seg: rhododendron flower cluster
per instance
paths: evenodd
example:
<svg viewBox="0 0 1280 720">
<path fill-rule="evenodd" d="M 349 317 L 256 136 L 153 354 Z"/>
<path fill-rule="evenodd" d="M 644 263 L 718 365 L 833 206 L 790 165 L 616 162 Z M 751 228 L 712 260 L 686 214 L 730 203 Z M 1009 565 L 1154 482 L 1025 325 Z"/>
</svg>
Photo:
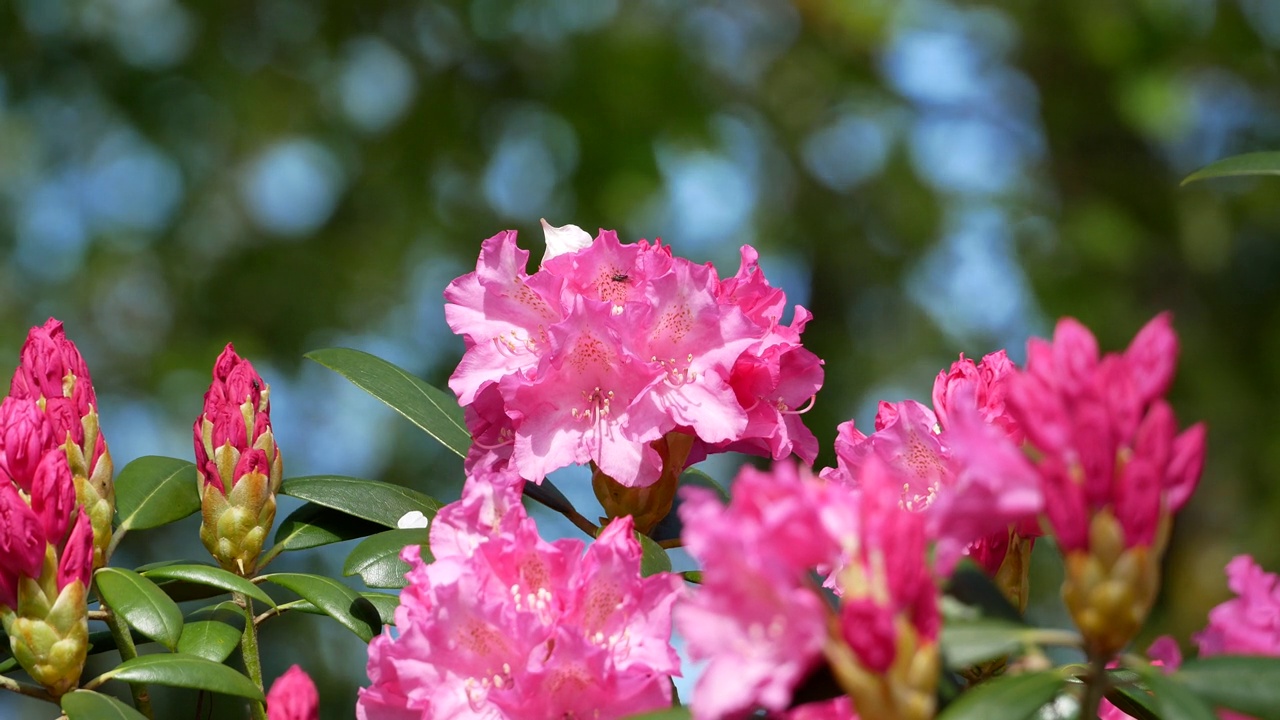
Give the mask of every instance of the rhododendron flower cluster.
<svg viewBox="0 0 1280 720">
<path fill-rule="evenodd" d="M 853 485 L 864 464 L 874 455 L 904 479 L 901 487 L 903 507 L 927 513 L 937 544 L 937 562 L 940 573 L 948 575 L 958 559 L 968 553 L 993 576 L 997 575 L 1013 547 L 1023 569 L 1031 538 L 1039 534 L 1036 519 L 1044 501 L 1033 469 L 1015 443 L 1021 443 L 1022 429 L 1005 410 L 1006 379 L 1016 370 L 1003 351 L 989 355 L 977 364 L 963 357 L 937 377 L 933 393 L 936 412 L 916 401 L 880 402 L 873 435 L 866 436 L 850 421 L 839 425 L 836 445 L 838 467 L 824 471 L 830 478 Z M 1015 589 L 1020 571 L 1008 591 L 1024 601 L 1025 593 Z"/>
<path fill-rule="evenodd" d="M 267 720 L 319 720 L 319 700 L 317 688 L 307 673 L 296 664 L 291 667 L 273 683 L 267 695 Z"/>
<path fill-rule="evenodd" d="M 1028 342 L 1028 368 L 1009 379 L 1008 407 L 1039 457 L 1037 468 L 1045 498 L 1045 513 L 1067 564 L 1063 597 L 1092 654 L 1109 655 L 1121 649 L 1140 629 L 1159 589 L 1159 565 L 1173 515 L 1189 499 L 1203 466 L 1205 431 L 1200 423 L 1178 434 L 1174 413 L 1163 397 L 1173 380 L 1178 345 L 1167 314 L 1159 315 L 1141 329 L 1125 352 L 1099 356 L 1097 342 L 1088 329 L 1070 317 L 1059 321 L 1052 342 L 1034 338 Z"/>
<path fill-rule="evenodd" d="M 274 520 L 276 508 L 275 495 L 282 481 L 282 458 L 271 427 L 269 388 L 249 362 L 236 353 L 232 344 L 227 344 L 213 367 L 213 379 L 204 399 L 204 411 L 194 422 L 193 433 L 202 511 L 201 541 L 223 568 L 249 576 L 255 571 L 258 558 Z"/>
<path fill-rule="evenodd" d="M 67 338 L 61 322 L 51 317 L 41 326 L 31 328 L 21 351 L 19 364 L 11 381 L 10 397 L 31 400 L 48 419 L 52 442 L 64 450 L 74 480 L 77 500 L 85 509 L 92 523 L 94 546 L 93 568 L 103 567 L 111 539 L 114 510 L 113 465 L 105 439 L 99 428 L 96 396 L 87 365 L 73 342 Z M 11 432 L 23 433 L 27 442 L 27 462 L 38 462 L 40 455 L 30 453 L 36 446 L 26 423 L 18 423 Z M 9 454 L 16 455 L 22 452 L 15 439 Z"/>
<path fill-rule="evenodd" d="M 939 625 L 937 591 L 926 563 L 927 534 L 924 516 L 901 507 L 901 476 L 873 457 L 861 471 L 859 490 L 817 477 L 788 463 L 778 465 L 771 474 L 745 467 L 733 485 L 731 502 L 725 507 L 708 489 L 688 488 L 680 512 L 687 549 L 705 566 L 700 589 L 676 609 L 677 627 L 688 640 L 691 657 L 710 660 L 695 690 L 693 709 L 697 718 L 736 717 L 757 707 L 776 714 L 790 708 L 797 685 L 826 661 L 863 718 L 930 718 L 939 657 L 936 644 Z M 841 606 L 831 609 L 812 577 L 814 572 L 829 573 Z M 840 716 L 849 707 L 837 705 L 820 708 Z M 798 718 L 819 710 L 800 708 Z"/>
<path fill-rule="evenodd" d="M 754 249 L 744 246 L 737 274 L 722 280 L 713 268 L 676 257 L 661 243 L 621 244 L 613 231 L 603 231 L 592 241 L 581 229 L 548 227 L 548 253 L 537 271 L 527 273 L 528 252 L 517 248 L 515 231 L 502 232 L 484 242 L 476 271 L 457 279 L 446 288 L 446 317 L 451 328 L 465 339 L 466 353 L 449 383 L 466 411 L 467 425 L 475 441 L 466 467 L 509 470 L 534 483 L 567 464 L 590 464 L 624 487 L 644 487 L 658 482 L 667 464 L 683 465 L 708 453 L 729 449 L 761 453 L 779 459 L 793 452 L 812 462 L 818 442 L 797 417 L 822 384 L 822 362 L 800 344 L 800 334 L 811 315 L 798 306 L 790 326 L 779 323 L 786 306 L 784 293 L 767 285 Z M 665 457 L 653 444 L 673 432 L 696 439 L 676 456 Z"/>
<path fill-rule="evenodd" d="M 406 549 L 402 557 L 412 566 L 396 613 L 397 637 L 381 634 L 370 643 L 368 670 L 372 685 L 361 691 L 356 714 L 364 720 L 452 717 L 503 718 L 615 718 L 671 705 L 671 676 L 679 674 L 678 658 L 670 644 L 671 609 L 679 590 L 679 578 L 666 573 L 640 577 L 641 551 L 629 517 L 613 520 L 584 552 L 578 540 L 543 541 L 519 502 L 519 483 L 502 476 L 470 477 L 461 500 L 442 509 L 430 526 L 430 548 L 435 561 L 424 562 L 416 545 Z"/>
<path fill-rule="evenodd" d="M 12 653 L 24 670 L 56 697 L 76 687 L 88 651 L 87 598 L 95 555 L 94 522 L 77 496 L 83 490 L 93 501 L 110 507 L 110 461 L 104 459 L 105 483 L 95 481 L 86 488 L 84 475 L 73 475 L 72 457 L 84 468 L 83 443 L 97 449 L 98 459 L 105 457 L 105 447 L 98 432 L 93 393 L 83 361 L 54 319 L 31 331 L 14 379 L 14 392 L 0 403 L 0 616 Z"/>
</svg>

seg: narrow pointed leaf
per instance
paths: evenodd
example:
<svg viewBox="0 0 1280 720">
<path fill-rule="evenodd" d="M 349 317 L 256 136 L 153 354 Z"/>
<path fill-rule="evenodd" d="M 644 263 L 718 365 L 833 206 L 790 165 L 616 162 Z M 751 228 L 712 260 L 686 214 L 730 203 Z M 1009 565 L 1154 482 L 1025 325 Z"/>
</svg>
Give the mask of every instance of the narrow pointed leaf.
<svg viewBox="0 0 1280 720">
<path fill-rule="evenodd" d="M 463 412 L 453 395 L 434 387 L 403 369 L 378 357 L 358 350 L 343 348 L 330 348 L 307 352 L 306 357 L 344 376 L 354 384 L 394 409 L 459 456 L 465 457 L 471 445 L 471 437 L 465 426 Z"/>
<path fill-rule="evenodd" d="M 240 592 L 273 607 L 275 603 L 263 590 L 244 578 L 218 567 L 198 564 L 175 564 L 146 570 L 142 573 L 144 577 L 154 580 L 178 580 L 220 589 L 229 592 Z"/>
<path fill-rule="evenodd" d="M 1224 177 L 1237 176 L 1280 175 L 1280 151 L 1266 151 L 1243 154 L 1224 158 L 1194 172 L 1186 177 L 1181 184 L 1185 185 L 1200 180 Z"/>
<path fill-rule="evenodd" d="M 101 600 L 126 621 L 128 625 L 147 637 L 153 639 L 171 650 L 176 649 L 183 627 L 182 613 L 175 602 L 152 581 L 130 570 L 119 568 L 106 567 L 96 571 L 95 582 Z"/>
<path fill-rule="evenodd" d="M 119 531 L 153 528 L 183 519 L 199 510 L 198 477 L 194 464 L 180 459 L 156 456 L 145 456 L 130 462 L 116 477 L 114 484 Z"/>
<path fill-rule="evenodd" d="M 371 535 L 385 529 L 384 525 L 350 515 L 344 512 L 312 503 L 307 503 L 298 508 L 283 520 L 276 532 L 274 539 L 275 544 L 282 545 L 285 551 L 301 550 Z"/>
<path fill-rule="evenodd" d="M 381 623 L 377 610 L 370 601 L 362 597 L 355 591 L 334 579 L 321 576 L 297 573 L 277 573 L 264 576 L 260 579 L 289 590 L 310 602 L 366 642 L 380 631 Z"/>
<path fill-rule="evenodd" d="M 143 683 L 202 690 L 263 701 L 263 694 L 249 679 L 230 667 L 201 657 L 177 653 L 171 654 L 154 654 L 137 657 L 123 662 L 113 670 L 104 673 L 103 677 L 133 683 Z"/>
<path fill-rule="evenodd" d="M 344 576 L 359 575 L 367 586 L 373 588 L 401 588 L 407 585 L 406 574 L 410 566 L 399 558 L 401 551 L 408 545 L 425 545 L 428 540 L 427 528 L 412 528 L 385 531 L 367 538 L 358 544 L 347 558 L 343 568 Z"/>
<path fill-rule="evenodd" d="M 947 621 L 943 628 L 940 641 L 947 667 L 954 670 L 960 670 L 987 661 L 1007 656 L 1021 648 L 1027 628 L 1022 625 L 995 619 L 979 618 L 975 620 Z"/>
<path fill-rule="evenodd" d="M 1042 707 L 1054 699 L 1063 685 L 1064 679 L 1057 670 L 999 677 L 987 681 L 964 693 L 941 713 L 938 720 L 1025 720 L 1036 716 Z"/>
<path fill-rule="evenodd" d="M 343 512 L 388 528 L 396 528 L 400 518 L 408 512 L 416 510 L 422 512 L 427 518 L 433 518 L 441 504 L 432 497 L 408 488 L 388 483 L 342 476 L 308 476 L 286 479 L 282 485 L 281 493 Z"/>
<path fill-rule="evenodd" d="M 1274 657 L 1220 655 L 1189 660 L 1172 677 L 1202 700 L 1214 706 L 1226 708 L 1263 720 L 1280 719 L 1280 658 Z"/>
<path fill-rule="evenodd" d="M 221 621 L 206 620 L 186 623 L 178 645 L 178 652 L 197 656 L 215 662 L 222 663 L 227 659 L 239 644 L 242 636 L 242 630 Z"/>
<path fill-rule="evenodd" d="M 116 698 L 89 690 L 76 690 L 63 696 L 60 701 L 62 709 L 68 720 L 147 720 L 144 715 Z"/>
<path fill-rule="evenodd" d="M 395 611 L 399 604 L 399 596 L 394 594 L 374 592 L 360 592 L 360 597 L 370 602 L 377 613 L 382 623 L 386 625 L 395 625 Z M 309 614 L 323 615 L 327 613 L 308 601 L 303 600 L 289 605 L 292 610 Z"/>
<path fill-rule="evenodd" d="M 1121 685 L 1110 688 L 1105 697 L 1110 702 L 1123 712 L 1135 720 L 1163 720 L 1156 705 L 1156 699 L 1143 689 L 1130 685 Z"/>
<path fill-rule="evenodd" d="M 1143 677 L 1144 682 L 1154 695 L 1154 704 L 1162 720 L 1217 720 L 1217 716 L 1210 706 L 1197 697 L 1189 688 L 1176 681 L 1173 677 L 1168 676 L 1158 667 L 1148 666 L 1144 668 L 1135 668 Z"/>
</svg>

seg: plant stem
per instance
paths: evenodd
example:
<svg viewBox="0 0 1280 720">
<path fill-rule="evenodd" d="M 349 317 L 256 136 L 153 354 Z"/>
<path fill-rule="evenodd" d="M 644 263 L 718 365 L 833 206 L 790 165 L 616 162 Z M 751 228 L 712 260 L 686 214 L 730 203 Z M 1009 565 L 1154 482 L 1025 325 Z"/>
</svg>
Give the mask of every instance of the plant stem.
<svg viewBox="0 0 1280 720">
<path fill-rule="evenodd" d="M 102 606 L 106 611 L 105 621 L 115 642 L 123 662 L 137 657 L 137 651 L 133 640 L 131 631 L 124 619 L 104 602 Z M 129 683 L 130 691 L 136 709 L 147 718 L 154 718 L 147 686 L 143 683 Z M 95 593 L 99 598 L 103 597 L 95 588 Z"/>
<path fill-rule="evenodd" d="M 1109 685 L 1109 679 L 1106 673 L 1107 657 L 1098 655 L 1091 658 L 1089 665 L 1089 672 L 1085 680 L 1085 694 L 1079 716 L 1080 720 L 1096 720 L 1099 716 L 1099 707 Z"/>
<path fill-rule="evenodd" d="M 14 680 L 4 676 L 0 676 L 0 689 L 6 690 L 31 697 L 55 703 L 59 702 L 51 696 L 48 692 L 41 687 L 34 685 Z"/>
<path fill-rule="evenodd" d="M 235 602 L 245 610 L 245 627 L 241 643 L 242 656 L 248 676 L 260 690 L 264 689 L 262 672 L 252 598 L 240 592 L 234 592 L 233 597 Z M 250 706 L 251 714 L 254 720 L 266 720 L 265 708 L 261 702 L 251 701 Z"/>
</svg>

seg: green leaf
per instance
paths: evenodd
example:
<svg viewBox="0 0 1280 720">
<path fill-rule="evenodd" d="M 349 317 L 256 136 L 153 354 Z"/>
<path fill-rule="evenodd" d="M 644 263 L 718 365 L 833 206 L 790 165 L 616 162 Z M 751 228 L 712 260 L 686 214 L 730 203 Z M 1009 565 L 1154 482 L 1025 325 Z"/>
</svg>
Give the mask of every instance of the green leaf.
<svg viewBox="0 0 1280 720">
<path fill-rule="evenodd" d="M 118 532 L 158 527 L 184 518 L 200 510 L 198 474 L 193 463 L 180 459 L 156 456 L 145 456 L 132 461 L 119 473 L 114 482 Z"/>
<path fill-rule="evenodd" d="M 120 568 L 104 567 L 96 572 L 95 581 L 100 599 L 126 621 L 128 625 L 147 637 L 152 639 L 175 651 L 184 626 L 182 614 L 176 603 L 152 581 L 130 570 Z"/>
<path fill-rule="evenodd" d="M 1182 182 L 1183 186 L 1196 181 L 1222 177 L 1239 176 L 1280 175 L 1280 152 L 1268 151 L 1249 153 L 1228 157 L 1217 161 L 1188 175 Z"/>
<path fill-rule="evenodd" d="M 228 666 L 197 656 L 182 654 L 165 654 L 161 653 L 137 657 L 123 662 L 115 668 L 103 674 L 102 679 L 114 679 L 132 683 L 144 683 L 200 690 L 248 698 L 260 702 L 264 700 L 262 692 L 246 677 Z"/>
<path fill-rule="evenodd" d="M 456 400 L 451 394 L 434 387 L 396 365 L 364 352 L 345 348 L 330 348 L 307 352 L 306 357 L 342 375 L 359 387 L 391 407 L 459 456 L 465 457 L 471 445 L 471 437 L 465 426 L 463 412 Z"/>
<path fill-rule="evenodd" d="M 175 564 L 145 570 L 141 575 L 151 579 L 178 580 L 216 588 L 230 592 L 240 592 L 273 607 L 275 603 L 264 591 L 244 578 L 218 567 L 199 564 Z"/>
<path fill-rule="evenodd" d="M 225 661 L 238 645 L 242 636 L 242 631 L 234 626 L 220 621 L 212 620 L 205 620 L 186 623 L 178 644 L 178 652 L 201 657 L 211 661 L 221 663 Z"/>
<path fill-rule="evenodd" d="M 1155 698 L 1143 689 L 1130 684 L 1112 686 L 1106 694 L 1105 698 L 1123 712 L 1136 720 L 1162 720 L 1157 708 Z"/>
<path fill-rule="evenodd" d="M 636 715 L 627 716 L 624 720 L 689 720 L 692 716 L 689 707 L 675 707 Z"/>
<path fill-rule="evenodd" d="M 395 626 L 395 610 L 399 605 L 399 596 L 394 594 L 374 592 L 360 592 L 360 596 L 371 603 L 383 624 Z M 309 614 L 326 615 L 324 611 L 307 601 L 298 601 L 289 605 L 292 610 Z"/>
<path fill-rule="evenodd" d="M 429 541 L 427 528 L 410 528 L 385 531 L 370 537 L 357 544 L 345 561 L 343 569 L 344 576 L 359 575 L 366 585 L 373 588 L 401 588 L 407 585 L 405 574 L 409 569 L 409 565 L 399 558 L 401 551 L 408 545 L 424 545 Z"/>
<path fill-rule="evenodd" d="M 641 566 L 641 575 L 646 577 L 659 572 L 672 572 L 671 561 L 665 550 L 649 537 L 637 532 L 634 534 L 640 543 L 642 551 Z"/>
<path fill-rule="evenodd" d="M 282 521 L 275 535 L 274 544 L 283 546 L 284 551 L 300 550 L 372 535 L 384 529 L 384 525 L 355 517 L 344 512 L 313 503 L 306 503 L 295 510 Z"/>
<path fill-rule="evenodd" d="M 62 709 L 68 720 L 146 720 L 145 716 L 123 702 L 113 697 L 88 690 L 76 690 L 63 696 L 60 701 Z"/>
<path fill-rule="evenodd" d="M 979 618 L 974 620 L 948 621 L 944 624 L 940 641 L 947 668 L 959 670 L 987 661 L 1010 655 L 1021 648 L 1028 627 L 999 619 Z"/>
<path fill-rule="evenodd" d="M 1163 669 L 1153 666 L 1132 668 L 1141 674 L 1146 685 L 1152 691 L 1159 716 L 1165 720 L 1216 720 L 1217 716 L 1209 705 L 1200 700 L 1190 689 L 1164 674 Z"/>
<path fill-rule="evenodd" d="M 730 494 L 722 485 L 706 473 L 700 470 L 693 468 L 685 470 L 681 475 L 678 482 L 678 487 L 692 486 L 708 488 L 716 492 L 722 502 L 728 503 L 730 500 Z"/>
<path fill-rule="evenodd" d="M 1216 707 L 1224 707 L 1263 720 L 1280 719 L 1280 658 L 1273 657 L 1221 655 L 1188 660 L 1172 677 L 1202 700 Z"/>
<path fill-rule="evenodd" d="M 282 484 L 281 493 L 343 512 L 388 528 L 396 528 L 400 517 L 411 511 L 421 511 L 428 519 L 433 518 L 441 504 L 432 497 L 408 488 L 388 483 L 341 476 L 310 476 L 286 479 Z"/>
<path fill-rule="evenodd" d="M 938 720 L 1023 720 L 1034 717 L 1043 706 L 1053 700 L 1065 681 L 1059 671 L 1051 670 L 1042 672 L 1002 676 L 987 681 L 964 693 L 941 713 Z"/>
<path fill-rule="evenodd" d="M 322 576 L 296 573 L 276 573 L 260 577 L 261 579 L 289 590 L 307 600 L 368 643 L 381 629 L 381 622 L 377 609 L 369 600 L 362 597 L 355 591 L 334 579 Z"/>
</svg>

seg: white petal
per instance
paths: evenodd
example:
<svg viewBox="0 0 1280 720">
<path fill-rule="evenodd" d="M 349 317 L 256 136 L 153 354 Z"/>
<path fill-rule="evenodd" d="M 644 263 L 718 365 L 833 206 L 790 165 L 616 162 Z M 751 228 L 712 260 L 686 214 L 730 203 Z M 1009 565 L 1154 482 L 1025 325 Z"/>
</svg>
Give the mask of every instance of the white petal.
<svg viewBox="0 0 1280 720">
<path fill-rule="evenodd" d="M 430 520 L 420 511 L 415 510 L 407 513 L 398 520 L 397 527 L 402 529 L 417 528 L 427 528 Z"/>
<path fill-rule="evenodd" d="M 559 227 L 553 227 L 543 218 L 541 223 L 544 230 L 546 249 L 542 261 L 544 263 L 555 256 L 584 249 L 592 245 L 593 239 L 586 231 L 575 225 L 569 224 Z"/>
</svg>

